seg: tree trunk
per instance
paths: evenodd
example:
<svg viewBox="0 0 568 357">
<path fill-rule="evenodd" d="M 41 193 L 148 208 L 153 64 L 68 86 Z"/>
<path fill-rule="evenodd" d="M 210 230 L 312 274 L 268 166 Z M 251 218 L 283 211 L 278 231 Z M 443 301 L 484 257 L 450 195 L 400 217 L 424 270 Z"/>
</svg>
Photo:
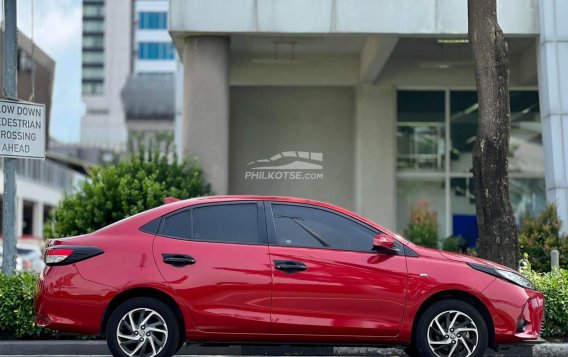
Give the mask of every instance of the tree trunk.
<svg viewBox="0 0 568 357">
<path fill-rule="evenodd" d="M 484 258 L 516 269 L 518 264 L 519 248 L 516 225 L 509 197 L 508 178 L 508 155 L 511 121 L 508 84 L 509 69 L 508 58 L 508 48 L 502 31 L 497 22 L 496 7 L 496 0 L 468 0 L 468 12 L 469 38 L 473 52 L 479 108 L 478 130 L 473 152 L 473 174 L 479 235 L 478 243 L 479 255 Z"/>
</svg>

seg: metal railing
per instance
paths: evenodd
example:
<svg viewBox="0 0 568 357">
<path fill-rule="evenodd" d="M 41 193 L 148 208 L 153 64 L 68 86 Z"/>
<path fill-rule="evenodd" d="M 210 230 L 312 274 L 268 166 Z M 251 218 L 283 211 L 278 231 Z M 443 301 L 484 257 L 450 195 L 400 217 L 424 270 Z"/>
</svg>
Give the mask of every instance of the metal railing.
<svg viewBox="0 0 568 357">
<path fill-rule="evenodd" d="M 16 170 L 18 178 L 23 178 L 58 189 L 68 192 L 72 190 L 76 185 L 79 182 L 84 179 L 84 175 L 81 174 L 55 162 L 46 160 L 19 159 L 17 163 L 17 168 Z M 0 168 L 3 168 L 3 160 L 0 160 Z"/>
</svg>

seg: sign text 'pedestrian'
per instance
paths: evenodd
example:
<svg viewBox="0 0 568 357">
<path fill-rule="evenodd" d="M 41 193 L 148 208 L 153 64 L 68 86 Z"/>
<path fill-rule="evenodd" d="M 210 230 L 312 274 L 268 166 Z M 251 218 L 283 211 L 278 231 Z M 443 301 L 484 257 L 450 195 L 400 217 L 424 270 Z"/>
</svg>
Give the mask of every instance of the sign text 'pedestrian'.
<svg viewBox="0 0 568 357">
<path fill-rule="evenodd" d="M 38 158 L 45 158 L 46 123 L 45 114 L 45 106 L 40 104 L 4 100 L 0 100 L 0 156 L 15 157 Z"/>
</svg>

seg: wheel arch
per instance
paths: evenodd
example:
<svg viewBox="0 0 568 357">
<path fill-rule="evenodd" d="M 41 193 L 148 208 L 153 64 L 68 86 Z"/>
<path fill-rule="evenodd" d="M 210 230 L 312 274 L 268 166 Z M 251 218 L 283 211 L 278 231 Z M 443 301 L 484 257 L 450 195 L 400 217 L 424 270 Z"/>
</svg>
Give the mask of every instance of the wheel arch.
<svg viewBox="0 0 568 357">
<path fill-rule="evenodd" d="M 169 294 L 157 289 L 144 287 L 137 287 L 122 292 L 116 295 L 109 303 L 106 308 L 101 322 L 100 335 L 106 338 L 106 329 L 108 321 L 113 311 L 122 303 L 132 298 L 145 297 L 154 298 L 161 301 L 171 308 L 178 321 L 180 330 L 180 337 L 184 342 L 186 338 L 186 326 L 182 311 L 179 305 Z"/>
<path fill-rule="evenodd" d="M 414 341 L 417 325 L 417 323 L 427 308 L 436 302 L 448 299 L 456 299 L 468 303 L 478 310 L 482 316 L 487 326 L 488 331 L 489 347 L 496 347 L 495 336 L 495 330 L 494 323 L 488 308 L 479 298 L 472 294 L 461 290 L 444 290 L 436 293 L 427 298 L 420 306 L 420 307 L 415 315 L 412 326 L 411 337 L 411 341 Z"/>
</svg>

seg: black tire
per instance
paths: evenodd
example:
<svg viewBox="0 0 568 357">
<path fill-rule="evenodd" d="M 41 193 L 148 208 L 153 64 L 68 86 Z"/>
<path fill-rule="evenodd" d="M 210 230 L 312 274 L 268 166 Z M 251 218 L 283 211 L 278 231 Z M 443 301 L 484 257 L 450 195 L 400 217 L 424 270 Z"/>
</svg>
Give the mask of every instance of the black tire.
<svg viewBox="0 0 568 357">
<path fill-rule="evenodd" d="M 174 355 L 181 343 L 179 323 L 171 309 L 166 304 L 159 300 L 147 297 L 141 297 L 127 300 L 116 308 L 112 313 L 108 321 L 106 331 L 106 338 L 108 347 L 113 356 L 118 357 L 127 357 L 128 355 L 119 342 L 118 333 L 119 324 L 121 324 L 121 329 L 123 335 L 133 335 L 142 336 L 140 351 L 147 349 L 148 352 L 152 351 L 152 343 L 156 349 L 155 357 L 170 357 Z M 129 324 L 127 318 L 127 314 L 132 312 L 135 320 L 142 315 L 142 319 L 150 315 L 151 310 L 156 313 L 148 320 L 149 326 L 154 324 L 161 330 L 167 330 L 167 334 L 160 332 L 146 330 L 146 325 L 138 326 L 136 321 L 134 321 L 136 331 L 131 332 L 128 329 Z M 134 341 L 130 343 L 126 342 L 128 339 L 122 338 L 123 346 L 131 351 L 138 347 L 138 341 Z M 126 325 L 120 321 L 125 317 Z M 147 333 L 152 333 L 148 338 Z M 159 346 L 160 342 L 164 345 Z M 157 340 L 159 341 L 154 340 L 154 335 Z M 137 356 L 139 352 L 133 355 Z M 161 327 L 163 324 L 166 328 Z"/>
<path fill-rule="evenodd" d="M 445 357 L 449 356 L 451 351 L 453 356 L 458 356 L 458 351 L 462 351 L 461 356 L 476 357 L 483 356 L 487 348 L 488 342 L 488 330 L 485 321 L 479 311 L 471 305 L 463 301 L 450 299 L 438 302 L 427 308 L 421 316 L 416 327 L 414 339 L 414 345 L 419 355 L 426 357 Z M 430 346 L 429 339 L 435 343 L 436 351 Z M 440 326 L 433 320 L 437 318 Z M 461 330 L 465 328 L 477 330 Z"/>
</svg>

